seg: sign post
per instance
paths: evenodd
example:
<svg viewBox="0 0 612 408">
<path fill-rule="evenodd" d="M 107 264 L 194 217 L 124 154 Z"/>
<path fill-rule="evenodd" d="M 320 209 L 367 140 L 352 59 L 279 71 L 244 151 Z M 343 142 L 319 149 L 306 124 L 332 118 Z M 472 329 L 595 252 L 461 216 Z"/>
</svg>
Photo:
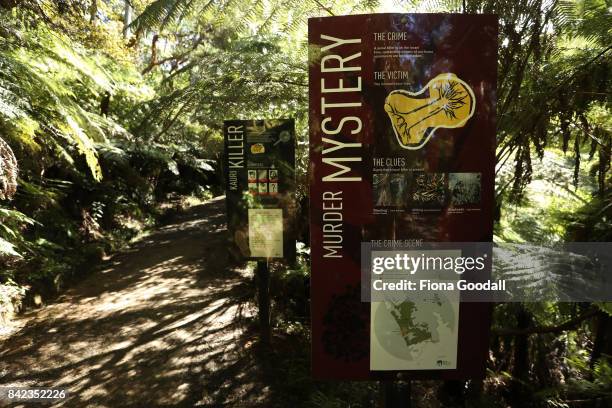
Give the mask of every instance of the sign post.
<svg viewBox="0 0 612 408">
<path fill-rule="evenodd" d="M 381 381 L 382 402 L 380 405 L 385 408 L 411 408 L 411 381 L 407 380 L 402 383 L 391 380 Z"/>
<path fill-rule="evenodd" d="M 489 15 L 417 14 L 373 14 L 309 19 L 310 162 L 312 371 L 316 378 L 393 380 L 399 372 L 403 379 L 462 379 L 483 377 L 485 370 L 491 313 L 490 304 L 462 302 L 459 292 L 417 296 L 402 302 L 363 302 L 361 296 L 361 243 L 370 243 L 374 249 L 399 244 L 419 245 L 432 242 L 491 242 L 493 232 L 497 42 L 497 18 Z"/>
<path fill-rule="evenodd" d="M 293 221 L 295 214 L 295 133 L 293 120 L 278 119 L 280 120 L 240 120 L 224 121 L 224 148 L 227 216 L 230 244 L 239 259 L 256 260 L 257 266 L 255 271 L 258 289 L 258 301 L 262 343 L 269 344 L 270 336 L 269 260 L 282 259 L 292 262 L 295 258 L 295 229 Z"/>
<path fill-rule="evenodd" d="M 260 329 L 260 339 L 263 344 L 268 345 L 270 342 L 271 332 L 270 309 L 270 296 L 269 292 L 270 280 L 270 274 L 268 262 L 263 260 L 258 260 L 255 273 L 257 281 L 258 293 L 258 305 Z"/>
</svg>

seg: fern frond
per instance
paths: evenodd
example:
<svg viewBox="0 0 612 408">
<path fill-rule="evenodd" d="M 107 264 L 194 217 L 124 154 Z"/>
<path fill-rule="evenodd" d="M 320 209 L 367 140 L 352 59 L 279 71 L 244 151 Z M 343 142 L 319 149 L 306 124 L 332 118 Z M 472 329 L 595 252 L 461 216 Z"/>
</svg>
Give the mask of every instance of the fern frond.
<svg viewBox="0 0 612 408">
<path fill-rule="evenodd" d="M 133 20 L 129 27 L 141 33 L 156 27 L 163 28 L 172 23 L 181 19 L 187 15 L 193 10 L 198 0 L 156 0 L 147 6 L 145 9 L 137 18 Z"/>
<path fill-rule="evenodd" d="M 18 165 L 17 160 L 10 146 L 0 137 L 0 200 L 7 200 L 12 198 L 16 191 L 17 187 Z"/>
</svg>

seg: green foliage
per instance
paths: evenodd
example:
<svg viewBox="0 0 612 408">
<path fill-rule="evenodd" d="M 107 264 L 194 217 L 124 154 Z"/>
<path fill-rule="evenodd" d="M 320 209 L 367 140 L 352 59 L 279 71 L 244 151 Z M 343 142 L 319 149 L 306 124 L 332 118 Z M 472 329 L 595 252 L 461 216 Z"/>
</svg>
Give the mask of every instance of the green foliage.
<svg viewBox="0 0 612 408">
<path fill-rule="evenodd" d="M 139 32 L 147 28 L 159 26 L 163 28 L 172 23 L 183 18 L 188 13 L 192 11 L 197 2 L 193 0 L 156 0 L 149 4 L 143 11 L 132 23 L 132 27 Z M 209 1 L 201 10 L 204 11 L 213 5 L 213 1 Z"/>
<path fill-rule="evenodd" d="M 155 0 L 150 3 L 131 24 L 142 35 L 150 31 L 151 48 L 147 50 L 151 57 L 143 72 L 160 80 L 162 85 L 158 98 L 149 104 L 150 113 L 136 131 L 148 134 L 156 141 L 164 143 L 170 140 L 180 140 L 195 144 L 210 155 L 219 154 L 222 120 L 234 118 L 268 118 L 291 117 L 296 119 L 298 144 L 297 159 L 297 172 L 300 180 L 299 196 L 306 195 L 305 182 L 308 162 L 307 157 L 307 44 L 305 40 L 307 18 L 322 15 L 355 13 L 375 10 L 379 1 L 356 2 L 346 1 L 335 2 L 305 1 L 257 1 L 249 2 L 193 0 Z M 163 51 L 158 45 L 160 38 L 165 44 Z"/>
<path fill-rule="evenodd" d="M 195 16 L 202 16 L 206 19 L 215 18 L 210 23 L 217 27 L 232 27 L 234 32 L 241 33 L 263 33 L 272 31 L 294 33 L 298 31 L 304 31 L 307 18 L 322 15 L 331 15 L 354 14 L 360 12 L 371 12 L 376 10 L 381 1 L 376 0 L 369 0 L 360 2 L 346 1 L 320 1 L 316 0 L 298 1 L 293 0 L 287 1 L 273 0 L 269 1 L 257 0 L 249 2 L 237 2 L 233 0 L 212 1 L 208 0 L 153 0 L 133 22 L 132 26 L 140 32 L 153 29 L 172 29 L 178 22 L 182 25 L 189 25 L 196 21 L 196 27 L 202 22 Z"/>
<path fill-rule="evenodd" d="M 215 183 L 214 170 L 198 153 L 182 145 L 152 143 L 142 144 L 133 130 L 148 113 L 143 107 L 156 92 L 140 74 L 137 59 L 123 41 L 120 16 L 115 6 L 124 2 L 101 2 L 95 19 L 90 17 L 87 9 L 75 1 L 62 8 L 52 2 L 28 2 L 13 10 L 0 9 L 0 133 L 7 141 L 20 169 L 17 193 L 0 211 L 0 284 L 10 281 L 31 286 L 33 291 L 52 292 L 60 288 L 74 276 L 79 266 L 99 260 L 109 251 L 117 249 L 151 221 L 158 212 L 157 205 L 174 193 L 203 195 L 206 188 Z M 2 149 L 0 180 L 4 191 L 6 163 Z"/>
<path fill-rule="evenodd" d="M 35 30 L 30 29 L 21 34 L 21 40 L 26 43 L 21 47 L 13 41 L 0 39 L 0 65 L 3 69 L 0 75 L 0 107 L 5 107 L 0 113 L 0 126 L 6 130 L 9 138 L 13 143 L 18 144 L 29 154 L 40 157 L 46 138 L 52 139 L 52 143 L 59 154 L 68 160 L 74 161 L 75 156 L 83 155 L 93 178 L 99 180 L 101 173 L 93 141 L 104 142 L 106 138 L 100 123 L 96 123 L 91 114 L 82 108 L 80 97 L 96 95 L 98 88 L 109 87 L 109 80 L 104 73 L 82 55 L 74 51 L 78 47 L 60 34 L 40 26 Z M 84 94 L 77 95 L 71 86 L 76 82 Z M 67 141 L 69 147 L 62 147 Z"/>
<path fill-rule="evenodd" d="M 601 359 L 591 368 L 586 360 L 579 355 L 568 359 L 569 366 L 577 373 L 576 377 L 572 379 L 565 384 L 558 388 L 548 388 L 541 390 L 537 393 L 536 397 L 546 402 L 546 406 L 557 407 L 571 407 L 575 401 L 580 401 L 584 404 L 591 403 L 591 406 L 607 406 L 611 400 L 612 390 L 612 365 L 609 357 Z"/>
<path fill-rule="evenodd" d="M 501 44 L 498 89 L 498 113 L 500 117 L 498 137 L 498 161 L 501 166 L 509 160 L 514 160 L 514 172 L 512 182 L 498 186 L 498 196 L 511 187 L 510 199 L 520 199 L 525 188 L 532 178 L 532 155 L 542 158 L 545 148 L 549 146 L 561 148 L 564 152 L 572 149 L 575 171 L 574 184 L 578 184 L 578 174 L 581 161 L 581 152 L 589 146 L 600 162 L 599 177 L 604 179 L 609 169 L 610 129 L 593 117 L 592 112 L 597 105 L 604 109 L 608 118 L 610 109 L 607 89 L 611 88 L 609 75 L 612 50 L 607 39 L 610 34 L 611 26 L 607 9 L 596 2 L 583 1 L 579 2 L 562 2 L 536 3 L 540 10 L 534 11 L 532 6 L 518 1 L 511 6 L 505 2 L 485 9 L 500 13 Z M 509 12 L 518 13 L 521 17 L 506 19 Z M 515 21 L 526 21 L 524 25 L 517 25 Z M 600 184 L 600 192 L 604 192 L 604 185 Z"/>
<path fill-rule="evenodd" d="M 612 302 L 597 302 L 596 305 L 599 309 L 603 311 L 609 315 L 612 316 Z"/>
<path fill-rule="evenodd" d="M 271 288 L 270 292 L 279 295 L 274 298 L 274 306 L 275 312 L 278 316 L 279 325 L 284 326 L 285 331 L 292 331 L 292 325 L 298 322 L 302 324 L 308 321 L 309 317 L 310 303 L 309 285 L 310 279 L 310 263 L 309 252 L 305 250 L 304 243 L 298 243 L 298 253 L 295 265 L 288 268 L 281 268 L 274 273 L 271 278 Z"/>
<path fill-rule="evenodd" d="M 572 220 L 580 209 L 591 201 L 597 189 L 597 185 L 590 174 L 587 159 L 588 153 L 582 153 L 583 160 L 578 173 L 579 179 L 578 188 L 574 184 L 575 171 L 572 157 L 565 156 L 561 150 L 549 148 L 543 154 L 541 159 L 535 159 L 532 165 L 531 183 L 525 187 L 525 193 L 520 202 L 510 197 L 511 191 L 507 190 L 501 196 L 501 212 L 503 216 L 495 226 L 495 240 L 499 242 L 517 242 L 546 243 L 559 242 L 565 240 L 581 240 L 568 237 L 569 231 L 576 228 L 575 224 Z M 511 163 L 507 163 L 499 168 L 497 176 L 497 185 L 506 185 L 512 182 L 514 175 L 514 167 Z"/>
<path fill-rule="evenodd" d="M 25 227 L 36 225 L 37 222 L 19 211 L 6 208 L 0 206 L 0 261 L 4 255 L 23 258 L 22 252 L 30 250 L 29 243 L 23 238 L 22 231 Z"/>
<path fill-rule="evenodd" d="M 18 168 L 17 160 L 14 155 L 11 148 L 4 140 L 0 138 L 0 200 L 8 199 L 12 198 L 16 191 L 17 184 Z"/>
</svg>

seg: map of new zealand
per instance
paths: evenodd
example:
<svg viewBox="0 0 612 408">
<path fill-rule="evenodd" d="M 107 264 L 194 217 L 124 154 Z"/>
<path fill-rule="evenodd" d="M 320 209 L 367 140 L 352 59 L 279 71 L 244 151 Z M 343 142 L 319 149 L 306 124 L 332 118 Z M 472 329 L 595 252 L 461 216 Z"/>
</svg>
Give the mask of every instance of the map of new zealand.
<svg viewBox="0 0 612 408">
<path fill-rule="evenodd" d="M 459 291 L 447 291 L 443 292 L 415 293 L 410 300 L 399 301 L 371 302 L 371 311 L 370 370 L 406 370 L 455 369 L 457 360 L 457 340 L 459 312 Z"/>
</svg>

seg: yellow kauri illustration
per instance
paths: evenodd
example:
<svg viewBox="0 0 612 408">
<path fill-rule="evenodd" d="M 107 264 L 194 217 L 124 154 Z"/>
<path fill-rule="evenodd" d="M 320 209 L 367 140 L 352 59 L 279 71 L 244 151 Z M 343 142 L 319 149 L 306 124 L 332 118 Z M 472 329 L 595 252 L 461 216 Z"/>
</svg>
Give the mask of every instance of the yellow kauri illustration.
<svg viewBox="0 0 612 408">
<path fill-rule="evenodd" d="M 452 73 L 437 74 L 426 86 L 418 92 L 414 93 L 402 90 L 394 90 L 386 97 L 384 109 L 389 116 L 396 136 L 401 147 L 408 149 L 419 149 L 424 146 L 437 128 L 460 128 L 472 117 L 475 107 L 475 99 L 473 91 L 467 84 Z"/>
</svg>

